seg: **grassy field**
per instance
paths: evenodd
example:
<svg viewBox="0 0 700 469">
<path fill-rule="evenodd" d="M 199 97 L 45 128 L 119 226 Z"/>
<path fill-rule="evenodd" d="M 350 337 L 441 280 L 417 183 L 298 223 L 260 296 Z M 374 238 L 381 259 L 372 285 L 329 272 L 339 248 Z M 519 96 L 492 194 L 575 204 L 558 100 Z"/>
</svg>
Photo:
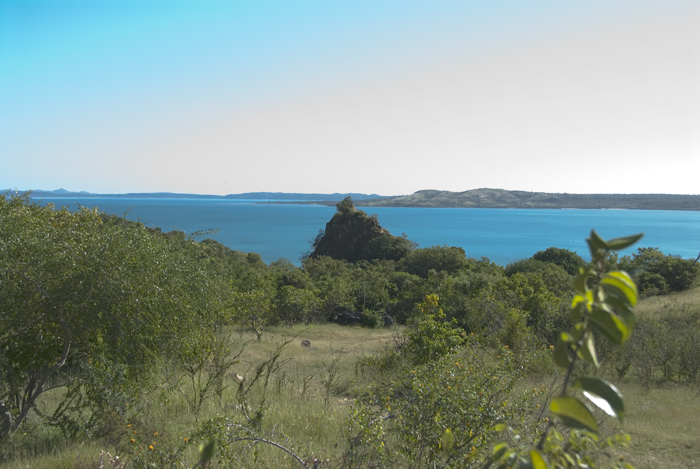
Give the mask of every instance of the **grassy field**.
<svg viewBox="0 0 700 469">
<path fill-rule="evenodd" d="M 235 396 L 238 381 L 236 375 L 248 377 L 255 371 L 256 365 L 268 359 L 281 343 L 290 341 L 283 349 L 268 383 L 268 395 L 262 429 L 306 460 L 318 459 L 337 461 L 343 449 L 344 431 L 356 379 L 357 357 L 372 354 L 393 341 L 397 329 L 368 329 L 330 325 L 268 328 L 258 342 L 252 333 L 235 332 L 230 336 L 235 344 L 247 343 L 238 363 L 227 377 L 223 398 L 212 395 L 205 401 L 198 422 L 217 416 L 241 417 L 241 407 Z M 165 405 L 155 393 L 140 411 L 139 418 L 123 430 L 125 437 L 111 445 L 69 442 L 54 431 L 40 427 L 35 419 L 29 421 L 25 432 L 15 435 L 10 442 L 0 446 L 0 468 L 18 468 L 47 469 L 99 467 L 100 453 L 105 451 L 113 455 L 129 451 L 135 452 L 152 442 L 150 436 L 157 441 L 156 447 L 176 447 L 191 436 L 192 429 L 198 426 L 184 396 L 173 392 Z M 284 452 L 270 446 L 259 445 L 260 467 L 285 467 L 293 462 Z M 196 445 L 183 452 L 183 457 L 190 468 L 197 462 Z M 38 406 L 49 409 L 57 397 L 49 392 Z M 251 406 L 256 406 L 258 396 L 252 393 Z M 304 339 L 310 341 L 310 347 L 301 346 Z M 130 449 L 130 432 L 136 440 Z M 182 382 L 183 391 L 188 391 L 187 382 Z M 240 443 L 242 451 L 246 443 Z"/>
<path fill-rule="evenodd" d="M 55 431 L 39 426 L 37 420 L 30 420 L 25 431 L 0 446 L 0 468 L 97 468 L 108 461 L 103 451 L 122 456 L 143 454 L 155 442 L 153 451 L 172 451 L 180 449 L 183 462 L 190 468 L 197 462 L 197 442 L 192 430 L 211 417 L 228 417 L 233 421 L 241 421 L 244 413 L 236 393 L 240 376 L 250 379 L 258 365 L 268 359 L 281 343 L 288 341 L 270 374 L 260 435 L 267 435 L 306 461 L 317 459 L 324 461 L 321 467 L 336 467 L 340 462 L 346 440 L 345 429 L 356 386 L 361 385 L 363 379 L 357 368 L 358 358 L 372 354 L 394 341 L 400 329 L 369 329 L 330 325 L 267 328 L 258 342 L 252 333 L 236 331 L 231 334 L 231 342 L 238 345 L 247 343 L 238 363 L 228 373 L 221 398 L 212 392 L 205 399 L 197 420 L 184 396 L 165 379 L 129 421 L 115 421 L 118 437 L 106 442 L 67 440 Z M 624 452 L 625 460 L 639 468 L 683 468 L 700 467 L 700 395 L 698 385 L 668 383 L 646 390 L 630 375 L 616 383 L 624 394 L 627 407 L 625 423 L 618 427 L 632 436 L 631 446 Z M 681 314 L 700 311 L 700 288 L 680 294 L 644 300 L 638 307 L 639 317 L 652 317 L 670 313 Z M 232 450 L 243 452 L 257 450 L 257 467 L 296 467 L 297 463 L 284 451 L 264 443 L 252 448 L 249 442 L 237 442 Z M 47 392 L 40 407 L 48 409 L 55 404 L 57 395 Z M 247 402 L 253 410 L 259 402 L 261 388 L 257 386 Z M 189 393 L 188 381 L 180 381 L 179 389 Z M 544 376 L 542 385 L 549 385 L 552 379 Z M 310 347 L 302 346 L 303 339 L 310 341 Z"/>
<path fill-rule="evenodd" d="M 700 467 L 700 399 L 700 388 L 696 385 L 680 385 L 672 383 L 665 383 L 648 391 L 631 380 L 626 380 L 618 384 L 625 397 L 627 407 L 625 424 L 622 428 L 632 436 L 628 461 L 638 468 L 693 468 Z M 642 300 L 636 309 L 637 315 L 641 318 L 658 318 L 670 314 L 683 316 L 700 313 L 700 287 L 691 290 L 660 297 L 653 297 Z"/>
<path fill-rule="evenodd" d="M 700 287 L 689 290 L 662 296 L 646 298 L 639 302 L 636 308 L 636 314 L 640 317 L 657 317 L 666 314 L 670 312 L 687 314 L 692 313 L 700 313 Z"/>
</svg>

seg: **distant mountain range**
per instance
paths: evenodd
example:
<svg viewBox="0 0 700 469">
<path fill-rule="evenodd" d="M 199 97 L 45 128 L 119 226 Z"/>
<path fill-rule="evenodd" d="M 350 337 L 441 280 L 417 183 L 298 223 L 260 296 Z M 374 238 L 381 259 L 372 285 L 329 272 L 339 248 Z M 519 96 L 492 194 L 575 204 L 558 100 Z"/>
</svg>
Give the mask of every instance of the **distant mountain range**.
<svg viewBox="0 0 700 469">
<path fill-rule="evenodd" d="M 180 198 L 197 199 L 246 199 L 263 200 L 286 201 L 339 201 L 350 195 L 355 200 L 380 199 L 383 197 L 376 194 L 344 193 L 322 194 L 317 194 L 269 192 L 251 192 L 238 194 L 218 195 L 188 194 L 164 192 L 146 193 L 104 194 L 93 193 L 82 191 L 76 192 L 63 189 L 56 190 L 32 190 L 31 194 L 33 198 L 53 197 L 70 198 L 171 198 L 176 199 Z M 12 190 L 4 190 L 3 193 L 8 192 L 16 192 Z"/>
<path fill-rule="evenodd" d="M 700 195 L 646 194 L 579 194 L 514 191 L 498 189 L 477 189 L 461 192 L 454 192 L 434 190 L 422 190 L 410 195 L 393 197 L 386 197 L 379 200 L 372 200 L 356 204 L 364 206 L 390 207 L 483 208 L 580 209 L 636 209 L 659 210 L 700 210 Z"/>
<path fill-rule="evenodd" d="M 396 196 L 380 196 L 376 194 L 346 193 L 320 194 L 269 192 L 251 192 L 238 194 L 220 195 L 185 194 L 162 192 L 152 193 L 96 194 L 83 191 L 73 192 L 62 189 L 49 191 L 43 190 L 31 191 L 33 198 L 53 197 L 74 198 L 159 198 L 233 199 L 250 199 L 266 201 L 299 202 L 333 205 L 348 196 L 352 197 L 356 206 L 369 207 L 414 207 L 437 208 L 522 208 L 555 209 L 636 209 L 659 210 L 683 210 L 700 211 L 700 195 L 652 194 L 580 194 L 515 191 L 483 188 L 459 192 L 432 190 L 422 190 L 410 195 Z M 15 192 L 10 189 L 2 192 Z"/>
</svg>

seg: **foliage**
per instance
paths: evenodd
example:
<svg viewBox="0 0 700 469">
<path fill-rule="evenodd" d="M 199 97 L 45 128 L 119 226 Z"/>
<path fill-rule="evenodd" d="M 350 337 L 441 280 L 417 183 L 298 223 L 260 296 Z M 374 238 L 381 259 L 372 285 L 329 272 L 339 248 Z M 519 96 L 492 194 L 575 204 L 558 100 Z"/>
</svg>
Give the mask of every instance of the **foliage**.
<svg viewBox="0 0 700 469">
<path fill-rule="evenodd" d="M 451 324 L 445 320 L 445 315 L 438 305 L 438 295 L 427 295 L 424 302 L 419 305 L 419 315 L 410 320 L 406 333 L 405 352 L 413 364 L 423 364 L 447 356 L 456 352 L 464 342 L 463 334 Z"/>
<path fill-rule="evenodd" d="M 278 288 L 274 301 L 276 314 L 279 319 L 291 326 L 297 323 L 303 323 L 307 325 L 317 320 L 321 317 L 318 313 L 320 302 L 316 291 L 305 288 L 300 288 L 290 285 L 284 285 Z"/>
<path fill-rule="evenodd" d="M 558 266 L 565 270 L 570 275 L 574 276 L 578 274 L 580 269 L 585 267 L 586 263 L 584 259 L 576 253 L 566 249 L 554 247 L 550 247 L 545 250 L 536 253 L 531 257 L 534 260 L 550 263 Z"/>
<path fill-rule="evenodd" d="M 268 292 L 257 289 L 249 291 L 238 291 L 233 293 L 231 297 L 231 307 L 233 311 L 233 315 L 239 323 L 247 325 L 256 333 L 258 340 L 260 340 L 264 326 L 274 321 L 274 304 Z"/>
<path fill-rule="evenodd" d="M 548 467 L 546 460 L 550 459 L 555 466 L 571 458 L 571 467 L 580 467 L 585 462 L 589 468 L 591 463 L 585 456 L 585 449 L 569 448 L 567 452 L 574 452 L 573 456 L 559 457 L 550 450 L 548 454 L 545 448 L 557 434 L 550 432 L 557 421 L 565 426 L 583 431 L 595 440 L 598 434 L 598 424 L 589 407 L 578 397 L 570 392 L 570 388 L 581 391 L 588 401 L 606 414 L 621 421 L 624 416 L 624 401 L 618 389 L 608 381 L 597 377 L 575 376 L 576 365 L 580 359 L 598 368 L 599 364 L 595 342 L 597 337 L 604 337 L 611 342 L 620 345 L 624 344 L 630 337 L 635 320 L 633 310 L 638 298 L 637 287 L 627 273 L 620 271 L 608 271 L 606 265 L 611 251 L 625 248 L 635 243 L 642 234 L 605 241 L 593 230 L 587 241 L 591 253 L 592 265 L 581 269 L 574 283 L 576 294 L 572 302 L 571 319 L 574 325 L 568 332 L 562 332 L 553 353 L 553 360 L 556 365 L 566 370 L 561 393 L 550 401 L 549 410 L 553 417 L 534 448 L 518 451 L 505 444 L 497 445 L 491 458 L 492 463 L 523 467 Z M 557 452 L 560 445 L 553 445 Z M 580 451 L 584 451 L 582 458 Z"/>
<path fill-rule="evenodd" d="M 700 379 L 700 351 L 694 342 L 700 333 L 700 313 L 674 309 L 672 304 L 663 314 L 656 318 L 641 317 L 636 323 L 634 335 L 621 347 L 604 349 L 599 361 L 606 371 L 618 380 L 630 373 L 633 374 L 636 379 L 646 390 L 667 383 L 697 383 Z"/>
<path fill-rule="evenodd" d="M 626 270 L 637 282 L 642 296 L 648 296 L 659 295 L 686 290 L 692 287 L 697 281 L 700 274 L 700 266 L 694 261 L 663 254 L 658 248 L 638 248 L 637 252 L 631 256 L 623 256 L 619 262 L 620 268 Z"/>
<path fill-rule="evenodd" d="M 126 394 L 145 389 L 160 356 L 180 357 L 197 348 L 220 310 L 220 287 L 217 279 L 208 276 L 195 260 L 199 245 L 187 241 L 184 246 L 174 246 L 168 238 L 157 235 L 140 224 L 104 217 L 97 211 L 83 208 L 77 212 L 40 206 L 30 202 L 27 196 L 0 196 L 0 203 L 0 303 L 4 306 L 0 319 L 1 365 L 0 400 L 7 400 L 15 417 L 13 431 L 23 423 L 39 395 L 52 388 L 70 385 L 64 402 L 52 417 L 53 421 L 64 422 L 75 403 L 89 401 L 93 410 L 97 404 L 108 414 L 115 408 L 121 419 L 124 413 L 111 383 L 119 383 L 118 389 L 131 389 Z"/>
<path fill-rule="evenodd" d="M 409 253 L 402 261 L 402 268 L 407 272 L 425 278 L 427 278 L 431 270 L 442 271 L 452 274 L 467 266 L 467 261 L 464 249 L 459 247 L 439 246 L 432 246 L 432 247 L 417 249 Z"/>
<path fill-rule="evenodd" d="M 370 241 L 376 259 L 350 262 L 325 256 L 308 257 L 300 269 L 284 259 L 266 266 L 258 255 L 233 251 L 210 239 L 198 242 L 181 232 L 165 233 L 84 208 L 76 212 L 31 204 L 25 195 L 0 199 L 0 399 L 10 407 L 13 433 L 0 455 L 42 429 L 117 448 L 135 466 L 194 465 L 201 456 L 195 446 L 218 441 L 212 462 L 253 465 L 266 446 L 289 465 L 298 453 L 310 468 L 312 439 L 286 427 L 286 417 L 272 416 L 270 410 L 288 390 L 296 412 L 303 401 L 310 417 L 298 417 L 309 430 L 323 433 L 329 421 L 319 415 L 342 410 L 343 397 L 359 397 L 347 426 L 347 444 L 331 451 L 345 456 L 345 464 L 467 467 L 493 459 L 493 465 L 548 462 L 548 466 L 622 464 L 617 458 L 599 459 L 624 441 L 594 433 L 604 411 L 588 410 L 592 402 L 620 419 L 625 412 L 620 392 L 600 376 L 630 377 L 647 389 L 662 383 L 697 383 L 700 365 L 695 339 L 698 333 L 698 314 L 664 307 L 666 314 L 635 320 L 630 311 L 637 295 L 630 278 L 638 279 L 643 296 L 693 285 L 698 275 L 695 264 L 646 247 L 618 262 L 612 252 L 631 240 L 602 240 L 593 233 L 589 241 L 594 262 L 574 277 L 565 270 L 577 262 L 577 254 L 552 248 L 504 268 L 485 260 L 467 259 L 463 250 L 444 246 L 417 250 L 406 238 L 379 236 Z M 390 315 L 400 323 L 394 344 L 359 360 L 357 382 L 352 383 L 345 349 L 323 355 L 313 347 L 299 347 L 293 362 L 272 351 L 271 358 L 241 362 L 242 337 L 254 333 L 259 340 L 247 345 L 264 348 L 273 324 L 282 329 L 350 318 L 356 324 L 375 326 Z M 552 416 L 579 429 L 551 425 L 536 415 L 533 387 L 522 383 L 523 374 L 552 372 L 542 358 L 555 343 L 555 358 L 565 376 L 562 395 L 552 399 Z M 167 442 L 153 422 L 154 409 L 166 409 L 180 433 Z M 364 352 L 366 338 L 378 331 L 366 331 L 356 348 Z M 595 369 L 599 365 L 598 377 L 588 378 L 580 374 Z M 317 353 L 314 369 L 302 367 Z M 539 435 L 535 448 L 522 442 L 534 440 Z M 512 388 L 532 390 L 514 394 Z M 591 402 L 578 399 L 583 392 Z M 32 410 L 39 418 L 26 418 Z"/>
<path fill-rule="evenodd" d="M 406 361 L 387 383 L 377 382 L 371 386 L 355 401 L 347 431 L 348 450 L 345 456 L 345 467 L 479 467 L 488 455 L 489 447 L 498 436 L 495 425 L 506 424 L 519 425 L 535 406 L 532 400 L 534 393 L 515 395 L 511 391 L 523 372 L 507 347 L 494 354 L 488 354 L 475 340 L 470 340 L 465 348 L 457 354 L 424 361 L 416 366 Z M 449 433 L 449 446 L 443 439 Z"/>
<path fill-rule="evenodd" d="M 372 239 L 367 245 L 365 257 L 368 259 L 391 260 L 398 261 L 406 257 L 412 250 L 416 249 L 417 245 L 409 240 L 404 236 L 396 236 L 386 233 Z"/>
<path fill-rule="evenodd" d="M 343 200 L 336 205 L 339 214 L 347 215 L 352 213 L 356 211 L 353 201 L 351 196 L 346 196 Z"/>
<path fill-rule="evenodd" d="M 505 272 L 506 276 L 510 277 L 518 273 L 527 274 L 533 274 L 540 278 L 548 290 L 560 298 L 569 298 L 573 296 L 573 283 L 574 275 L 570 275 L 565 269 L 556 264 L 530 258 L 511 263 L 506 267 Z"/>
</svg>

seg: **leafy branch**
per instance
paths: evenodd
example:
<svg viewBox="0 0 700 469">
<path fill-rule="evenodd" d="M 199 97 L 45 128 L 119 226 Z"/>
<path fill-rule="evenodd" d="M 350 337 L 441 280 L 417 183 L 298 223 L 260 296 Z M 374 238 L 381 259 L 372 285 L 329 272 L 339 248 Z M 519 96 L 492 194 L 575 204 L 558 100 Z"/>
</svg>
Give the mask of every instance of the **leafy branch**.
<svg viewBox="0 0 700 469">
<path fill-rule="evenodd" d="M 573 378 L 576 368 L 581 360 L 599 368 L 595 340 L 596 332 L 613 344 L 622 345 L 630 337 L 635 321 L 633 310 L 638 298 L 637 286 L 627 273 L 619 270 L 607 271 L 611 252 L 627 248 L 637 242 L 643 235 L 639 234 L 604 241 L 593 229 L 587 241 L 592 260 L 590 266 L 580 269 L 574 283 L 575 295 L 572 301 L 570 317 L 574 326 L 567 332 L 560 332 L 553 354 L 553 363 L 566 371 L 560 395 L 550 401 L 549 410 L 553 417 L 535 445 L 523 456 L 518 457 L 517 452 L 503 443 L 496 445 L 491 458 L 487 461 L 485 467 L 500 461 L 512 466 L 548 469 L 543 451 L 551 430 L 558 422 L 570 428 L 588 431 L 595 435 L 599 434 L 597 424 L 589 405 L 591 404 L 621 422 L 624 416 L 624 401 L 621 393 L 614 385 L 602 378 L 583 376 Z M 568 392 L 571 388 L 581 391 L 589 403 Z"/>
</svg>

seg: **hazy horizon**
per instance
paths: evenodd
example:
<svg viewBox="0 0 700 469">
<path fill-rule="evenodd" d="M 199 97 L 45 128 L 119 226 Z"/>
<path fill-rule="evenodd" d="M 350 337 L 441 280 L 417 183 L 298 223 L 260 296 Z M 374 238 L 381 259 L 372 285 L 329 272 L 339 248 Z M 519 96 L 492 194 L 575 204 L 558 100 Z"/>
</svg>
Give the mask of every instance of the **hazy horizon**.
<svg viewBox="0 0 700 469">
<path fill-rule="evenodd" d="M 428 191 L 443 191 L 440 189 L 421 189 L 409 194 L 382 194 L 374 192 L 341 192 L 337 191 L 325 192 L 300 192 L 294 191 L 290 192 L 280 191 L 251 191 L 222 194 L 183 192 L 161 191 L 117 192 L 95 192 L 80 190 L 74 190 L 62 188 L 54 189 L 37 189 L 7 188 L 0 191 L 7 190 L 12 192 L 16 191 L 21 193 L 26 192 L 44 192 L 57 194 L 56 197 L 60 197 L 60 193 L 77 194 L 84 194 L 100 196 L 111 195 L 121 196 L 135 194 L 144 194 L 148 195 L 159 194 L 188 195 L 222 197 L 258 193 L 288 195 L 292 194 L 307 195 L 313 195 L 356 194 L 366 196 L 393 197 L 411 195 L 417 192 Z M 549 194 L 597 195 L 665 195 L 696 196 L 700 195 L 700 193 L 689 194 L 669 193 L 651 193 L 647 192 L 631 193 L 608 192 L 604 193 L 600 192 L 591 192 L 581 193 L 567 192 L 529 191 L 523 191 L 499 188 L 476 188 L 463 191 L 444 191 L 456 193 L 483 190 L 502 190 L 514 192 L 527 192 Z"/>
<path fill-rule="evenodd" d="M 427 189 L 460 192 L 480 188 L 559 193 L 664 194 L 698 194 L 700 167 L 700 3 L 690 0 L 625 0 L 570 2 L 501 0 L 496 2 L 359 0 L 352 2 L 274 1 L 145 2 L 134 0 L 0 0 L 0 187 L 22 190 L 67 190 L 106 194 L 170 192 L 211 195 L 237 194 L 246 192 L 408 194 Z"/>
</svg>

